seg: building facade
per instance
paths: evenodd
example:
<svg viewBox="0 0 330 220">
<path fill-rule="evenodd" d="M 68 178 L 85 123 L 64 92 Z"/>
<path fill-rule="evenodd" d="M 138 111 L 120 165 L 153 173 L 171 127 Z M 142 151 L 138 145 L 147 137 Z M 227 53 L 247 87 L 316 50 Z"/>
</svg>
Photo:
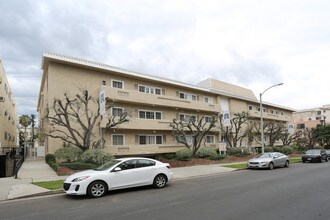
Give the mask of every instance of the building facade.
<svg viewBox="0 0 330 220">
<path fill-rule="evenodd" d="M 17 124 L 18 122 L 16 112 L 16 106 L 11 89 L 10 88 L 1 60 L 0 61 L 0 155 L 5 153 L 11 150 L 11 148 L 17 148 Z"/>
<path fill-rule="evenodd" d="M 105 140 L 104 150 L 116 156 L 131 155 L 152 155 L 173 152 L 184 147 L 177 143 L 172 135 L 172 128 L 169 126 L 173 119 L 186 120 L 192 117 L 198 119 L 202 117 L 206 120 L 213 115 L 221 113 L 229 115 L 236 112 L 248 112 L 250 120 L 260 120 L 260 113 L 259 102 L 251 90 L 213 79 L 204 80 L 196 85 L 192 85 L 172 80 L 135 72 L 107 65 L 76 58 L 49 53 L 44 53 L 42 64 L 43 73 L 38 102 L 39 128 L 46 133 L 49 129 L 49 123 L 45 119 L 46 111 L 52 104 L 55 98 L 63 98 L 63 93 L 77 94 L 82 89 L 88 89 L 89 93 L 95 97 L 99 97 L 100 91 L 105 95 L 106 112 L 101 123 L 101 132 L 95 131 L 96 135 L 102 135 Z M 265 120 L 272 120 L 289 124 L 292 120 L 292 109 L 267 103 L 263 103 Z M 106 121 L 110 117 L 124 111 L 128 112 L 130 116 L 129 122 L 110 129 L 106 128 Z M 215 128 L 206 136 L 205 145 L 224 151 L 221 144 L 221 135 L 219 129 Z M 44 136 L 44 144 L 46 148 L 46 153 L 54 153 L 57 148 L 64 146 L 60 140 Z"/>
<path fill-rule="evenodd" d="M 314 128 L 318 125 L 322 125 L 329 124 L 330 122 L 330 105 L 323 105 L 323 106 L 316 108 L 302 110 L 294 112 L 293 113 L 294 128 L 298 130 L 308 128 Z"/>
</svg>

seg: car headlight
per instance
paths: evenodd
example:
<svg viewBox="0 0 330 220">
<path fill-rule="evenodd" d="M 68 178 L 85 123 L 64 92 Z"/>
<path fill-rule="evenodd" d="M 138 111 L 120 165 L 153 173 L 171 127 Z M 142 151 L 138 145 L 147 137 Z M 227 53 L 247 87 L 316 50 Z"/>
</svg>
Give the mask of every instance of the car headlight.
<svg viewBox="0 0 330 220">
<path fill-rule="evenodd" d="M 266 161 L 263 161 L 259 163 L 261 164 L 264 165 L 262 164 L 267 164 L 267 162 Z"/>
<path fill-rule="evenodd" d="M 90 177 L 91 176 L 81 176 L 83 177 L 79 177 L 72 180 L 72 182 L 78 182 L 86 179 Z"/>
</svg>

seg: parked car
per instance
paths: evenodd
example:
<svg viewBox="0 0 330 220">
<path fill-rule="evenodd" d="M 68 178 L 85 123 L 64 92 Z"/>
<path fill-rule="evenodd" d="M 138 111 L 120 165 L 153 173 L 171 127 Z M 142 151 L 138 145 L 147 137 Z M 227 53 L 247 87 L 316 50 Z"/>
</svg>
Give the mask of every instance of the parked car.
<svg viewBox="0 0 330 220">
<path fill-rule="evenodd" d="M 326 163 L 328 160 L 328 158 L 326 153 L 325 150 L 321 149 L 310 149 L 312 150 L 307 150 L 305 154 L 302 157 L 302 162 L 304 163 L 308 161 L 309 162 L 321 162 L 321 163 L 325 161 Z"/>
<path fill-rule="evenodd" d="M 330 150 L 326 150 L 326 154 L 329 162 L 330 156 Z"/>
<path fill-rule="evenodd" d="M 93 170 L 88 170 L 76 173 L 66 178 L 63 185 L 63 190 L 66 194 L 73 195 L 87 195 L 91 197 L 100 197 L 106 194 L 108 190 L 113 190 L 146 185 L 152 185 L 156 188 L 162 188 L 166 186 L 167 182 L 173 179 L 173 174 L 170 165 L 167 163 L 163 163 L 159 161 L 147 158 L 121 158 L 109 162 Z"/>
<path fill-rule="evenodd" d="M 289 159 L 287 155 L 277 152 L 268 152 L 259 155 L 254 158 L 250 159 L 247 164 L 248 168 L 267 168 L 271 170 L 275 168 L 273 167 L 289 167 Z"/>
</svg>

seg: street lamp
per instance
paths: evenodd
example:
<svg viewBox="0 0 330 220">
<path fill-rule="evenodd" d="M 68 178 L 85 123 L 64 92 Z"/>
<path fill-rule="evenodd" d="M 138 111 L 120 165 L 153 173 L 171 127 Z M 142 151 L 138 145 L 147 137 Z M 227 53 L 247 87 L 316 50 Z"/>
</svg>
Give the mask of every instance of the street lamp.
<svg viewBox="0 0 330 220">
<path fill-rule="evenodd" d="M 264 130 L 263 125 L 264 127 L 263 120 L 263 114 L 262 99 L 262 95 L 268 90 L 274 87 L 283 85 L 283 83 L 279 83 L 274 85 L 273 85 L 269 87 L 261 93 L 260 94 L 260 121 L 261 137 L 261 141 L 262 153 L 264 153 Z"/>
</svg>

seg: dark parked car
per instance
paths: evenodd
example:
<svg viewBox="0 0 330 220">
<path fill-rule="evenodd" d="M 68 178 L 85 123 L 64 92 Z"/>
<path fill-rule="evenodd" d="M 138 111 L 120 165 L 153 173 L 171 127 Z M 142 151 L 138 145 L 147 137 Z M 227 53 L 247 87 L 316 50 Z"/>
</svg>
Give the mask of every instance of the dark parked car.
<svg viewBox="0 0 330 220">
<path fill-rule="evenodd" d="M 330 158 L 330 150 L 326 150 L 326 154 L 328 158 L 329 161 Z"/>
<path fill-rule="evenodd" d="M 326 163 L 328 160 L 328 158 L 326 153 L 325 150 L 321 149 L 311 149 L 313 150 L 308 150 L 302 157 L 302 161 L 303 163 L 308 162 L 321 162 L 321 163 L 325 161 Z"/>
</svg>

